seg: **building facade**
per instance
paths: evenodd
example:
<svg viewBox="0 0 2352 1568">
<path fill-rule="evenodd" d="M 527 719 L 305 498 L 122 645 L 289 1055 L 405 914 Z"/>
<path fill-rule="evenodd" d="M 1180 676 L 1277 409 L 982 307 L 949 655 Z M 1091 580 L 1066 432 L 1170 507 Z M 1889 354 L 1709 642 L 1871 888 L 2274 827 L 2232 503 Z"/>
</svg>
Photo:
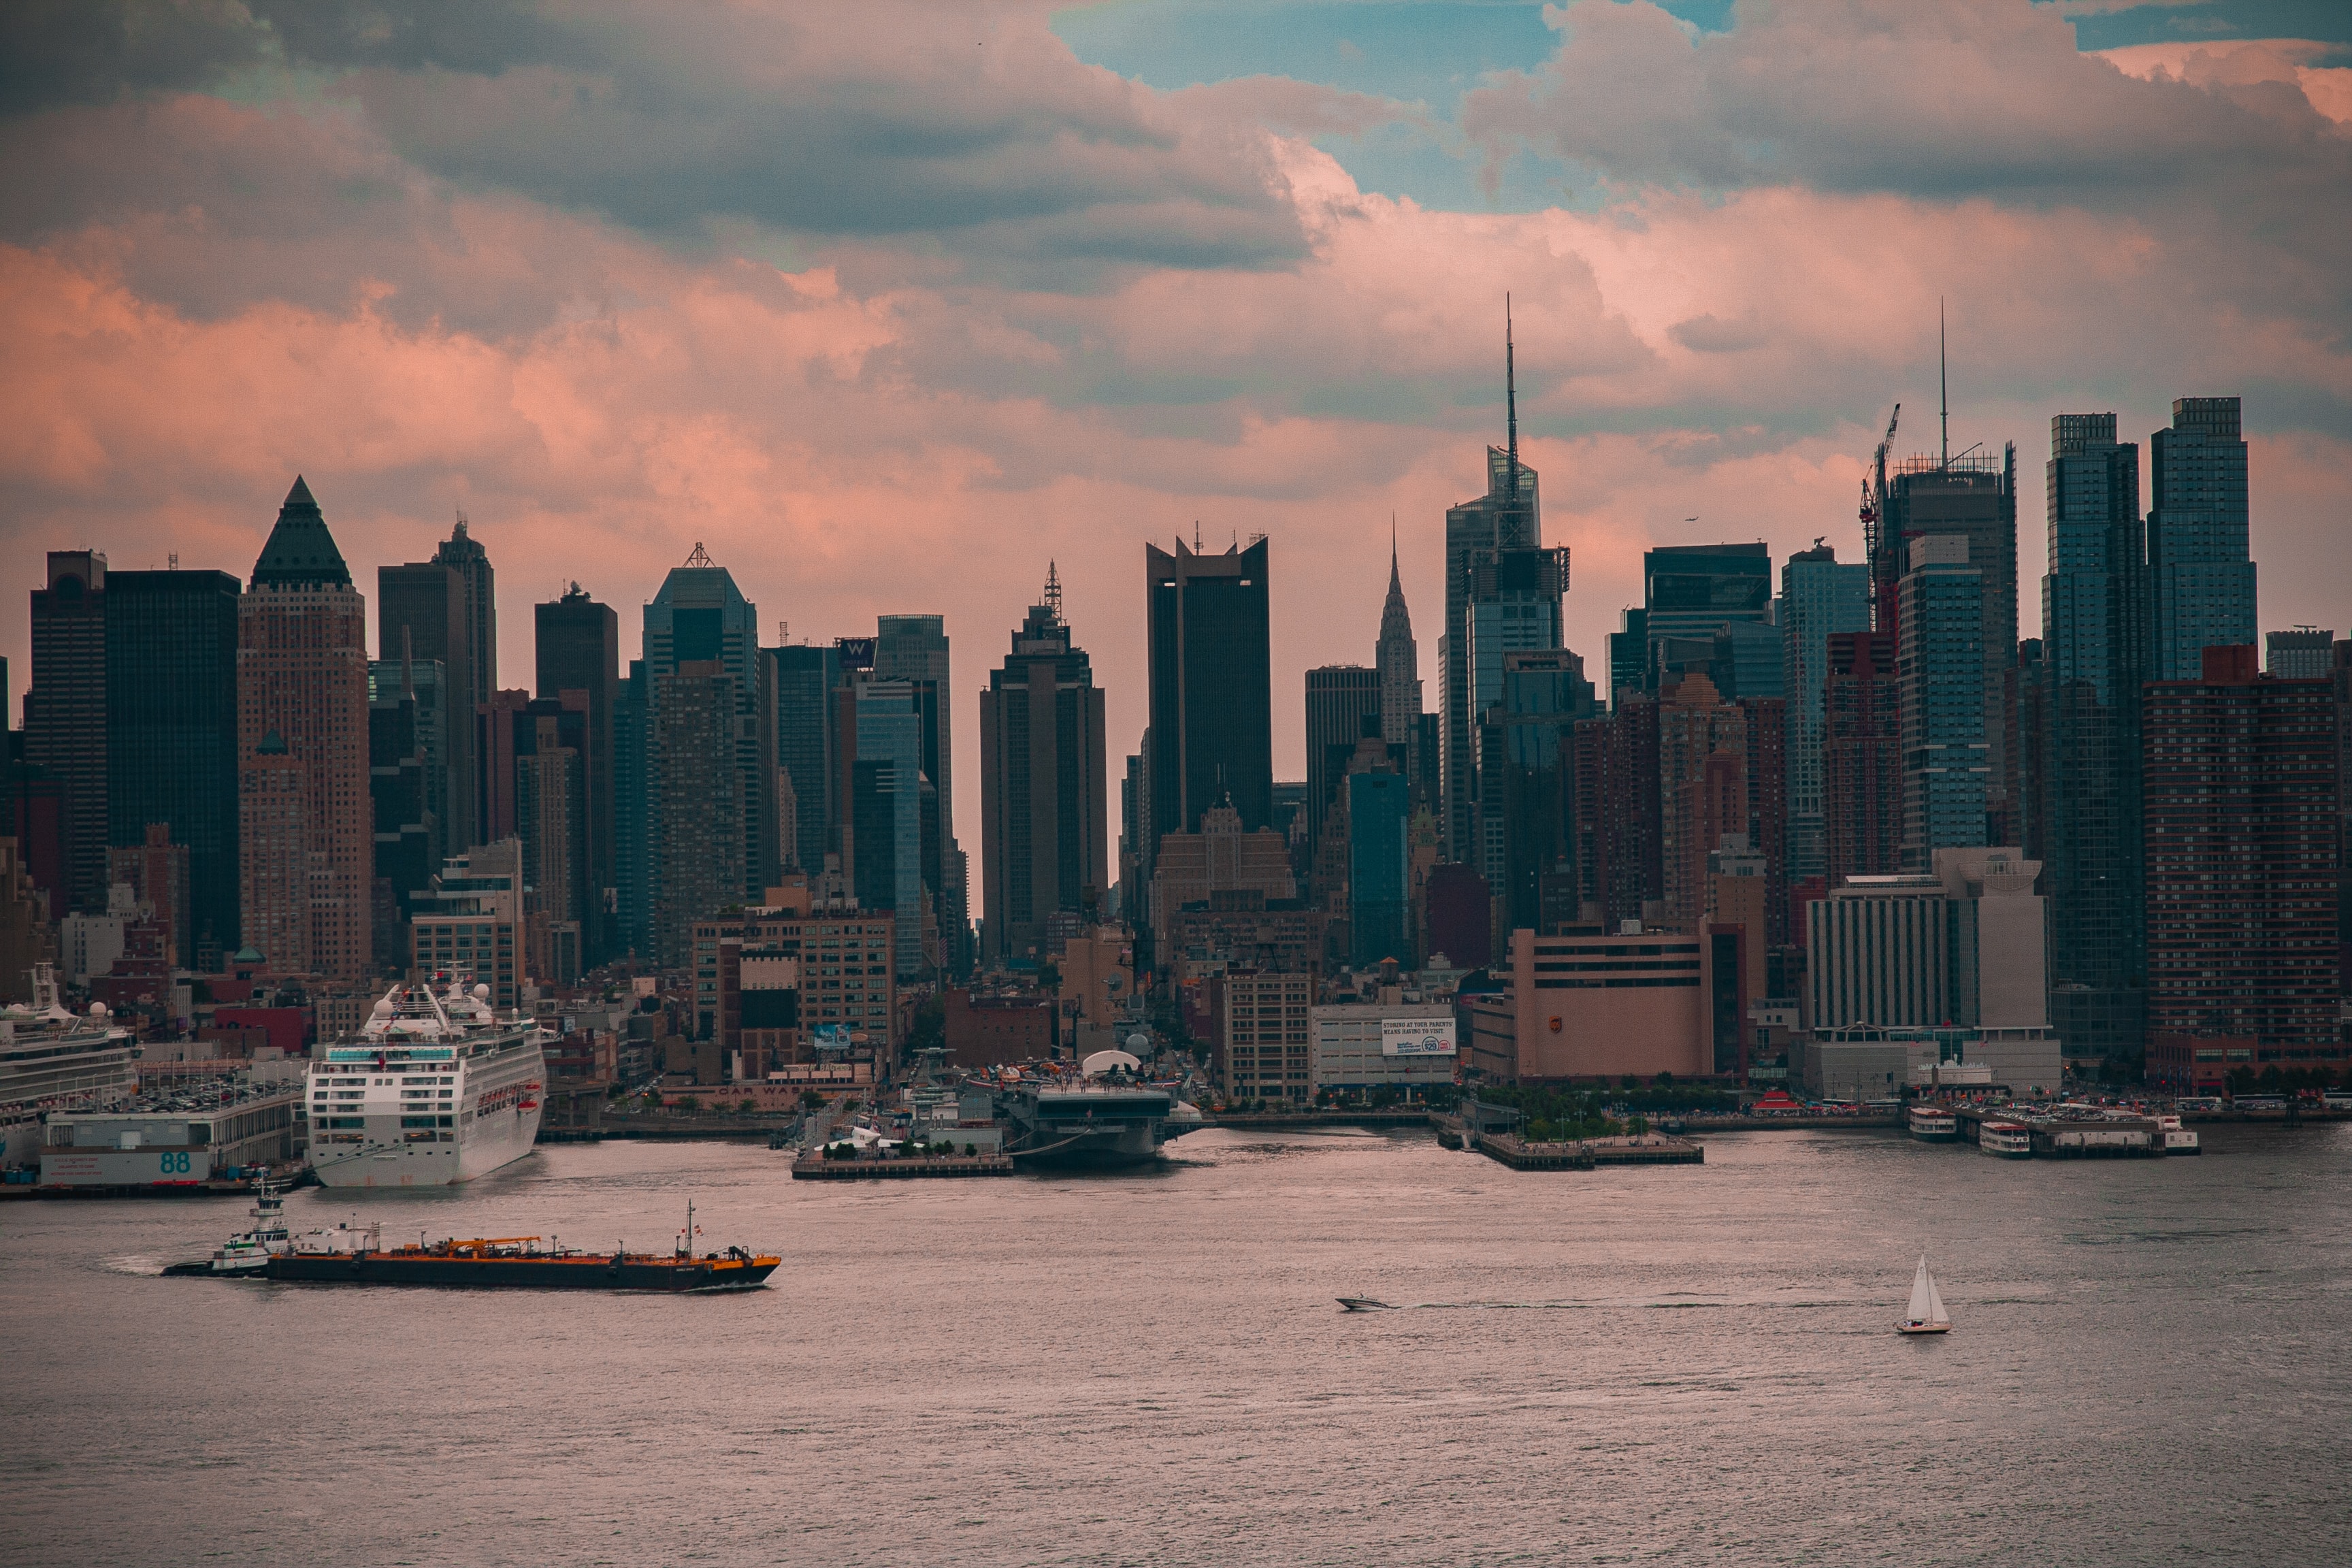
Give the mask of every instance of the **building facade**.
<svg viewBox="0 0 2352 1568">
<path fill-rule="evenodd" d="M 1197 554 L 1179 541 L 1172 554 L 1147 544 L 1150 807 L 1151 814 L 1145 871 L 1155 866 L 1159 843 L 1168 834 L 1197 832 L 1207 812 L 1229 802 L 1246 832 L 1268 827 L 1272 821 L 1272 791 L 1268 553 L 1265 539 L 1213 555 Z"/>
<path fill-rule="evenodd" d="M 2339 965 L 2342 832 L 2336 717 L 2329 681 L 2279 680 L 2257 674 L 2253 646 L 2209 648 L 2200 680 L 2156 682 L 2146 692 L 2144 727 L 2149 1037 L 2251 1038 L 2257 1067 L 2302 1068 L 2340 1060 L 2345 1054 Z"/>
<path fill-rule="evenodd" d="M 587 834 L 580 900 L 583 912 L 584 957 L 592 965 L 611 957 L 618 939 L 614 917 L 617 886 L 614 810 L 615 705 L 620 678 L 616 615 L 613 608 L 590 597 L 575 581 L 558 599 L 534 605 L 535 695 L 541 701 L 567 701 L 566 693 L 579 692 L 585 719 L 585 752 L 582 760 L 582 786 Z"/>
<path fill-rule="evenodd" d="M 1232 971 L 1223 975 L 1224 1012 L 1222 1089 L 1228 1100 L 1305 1102 L 1314 1090 L 1314 1040 L 1312 1016 L 1316 984 L 1312 973 Z"/>
<path fill-rule="evenodd" d="M 240 584 L 230 574 L 210 571 L 110 572 L 106 581 L 106 659 L 109 845 L 117 849 L 143 849 L 158 825 L 187 853 L 186 922 L 174 931 L 175 962 L 217 973 L 223 958 L 239 947 L 236 655 Z"/>
<path fill-rule="evenodd" d="M 2241 400 L 2236 396 L 2178 398 L 2173 403 L 2173 426 L 2150 436 L 2150 510 L 2147 521 L 2147 569 L 2152 596 L 2152 679 L 2200 681 L 2204 648 L 2256 643 L 2256 570 L 2251 555 L 2247 451 L 2241 426 Z"/>
<path fill-rule="evenodd" d="M 107 564 L 103 553 L 82 551 L 47 552 L 46 586 L 31 595 L 32 679 L 24 700 L 24 762 L 44 772 L 58 787 L 64 904 L 78 912 L 103 913 L 107 901 L 105 853 L 109 844 Z"/>
<path fill-rule="evenodd" d="M 1049 916 L 1080 911 L 1108 890 L 1106 694 L 1093 683 L 1090 661 L 1061 617 L 1056 586 L 1012 635 L 1010 651 L 980 696 L 982 804 L 983 962 L 994 965 L 1043 953 Z"/>
<path fill-rule="evenodd" d="M 1911 541 L 1908 570 L 1898 587 L 1899 614 L 1896 664 L 1900 686 L 1903 784 L 1902 861 L 1906 870 L 1925 872 L 1938 848 L 1984 845 L 1991 781 L 1997 765 L 1982 692 L 1985 574 L 1970 562 L 1969 538 L 1959 535 L 1933 535 Z"/>
<path fill-rule="evenodd" d="M 241 931 L 245 946 L 259 950 L 271 973 L 358 980 L 373 972 L 372 938 L 373 838 L 369 783 L 368 673 L 364 604 L 306 482 L 297 476 L 240 602 L 237 653 Z"/>
<path fill-rule="evenodd" d="M 1782 568 L 1780 606 L 1784 693 L 1787 703 L 1786 791 L 1789 825 L 1787 876 L 1793 880 L 1827 875 L 1827 857 L 1823 751 L 1829 638 L 1833 636 L 1870 630 L 1869 570 L 1864 563 L 1837 563 L 1832 547 L 1818 545 L 1791 555 Z"/>
</svg>

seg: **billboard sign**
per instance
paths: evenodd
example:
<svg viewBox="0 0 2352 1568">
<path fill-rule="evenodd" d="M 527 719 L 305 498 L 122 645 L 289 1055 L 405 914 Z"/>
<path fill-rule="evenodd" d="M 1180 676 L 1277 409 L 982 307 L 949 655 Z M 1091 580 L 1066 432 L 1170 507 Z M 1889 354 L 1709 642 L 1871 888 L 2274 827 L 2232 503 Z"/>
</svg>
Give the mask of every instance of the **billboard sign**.
<svg viewBox="0 0 2352 1568">
<path fill-rule="evenodd" d="M 814 1049 L 820 1052 L 847 1051 L 851 1046 L 847 1026 L 835 1024 L 817 1026 L 812 1032 L 812 1043 Z"/>
<path fill-rule="evenodd" d="M 837 637 L 835 644 L 838 666 L 845 670 L 872 670 L 875 667 L 876 637 Z"/>
<path fill-rule="evenodd" d="M 1390 1018 L 1381 1019 L 1381 1043 L 1383 1057 L 1451 1057 L 1456 1053 L 1455 1021 L 1451 1016 L 1443 1017 Z"/>
</svg>

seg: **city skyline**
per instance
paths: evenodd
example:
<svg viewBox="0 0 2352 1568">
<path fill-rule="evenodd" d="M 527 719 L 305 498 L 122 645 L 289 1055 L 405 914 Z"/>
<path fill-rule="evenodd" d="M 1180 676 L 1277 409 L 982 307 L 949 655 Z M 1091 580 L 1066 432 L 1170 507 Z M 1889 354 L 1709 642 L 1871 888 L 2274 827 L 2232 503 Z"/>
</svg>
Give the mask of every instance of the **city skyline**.
<svg viewBox="0 0 2352 1568">
<path fill-rule="evenodd" d="M 1326 605 L 1379 605 L 1389 513 L 1434 668 L 1444 510 L 1483 489 L 1477 448 L 1503 440 L 1502 295 L 1514 295 L 1522 456 L 1553 482 L 1546 540 L 1576 554 L 1563 639 L 1594 667 L 1653 546 L 1761 538 L 1780 561 L 1818 535 L 1859 560 L 1851 496 L 1891 404 L 1906 408 L 1895 456 L 1937 448 L 1937 299 L 1949 300 L 1951 449 L 2013 442 L 2033 461 L 2053 414 L 2114 409 L 2122 439 L 2147 442 L 2179 395 L 2244 395 L 2264 626 L 2339 623 L 2352 567 L 2328 548 L 2352 455 L 2341 399 L 2341 305 L 2292 281 L 2326 246 L 2311 184 L 2342 180 L 2346 71 L 2319 47 L 2250 39 L 2254 16 L 2195 8 L 2242 37 L 2193 40 L 2163 16 L 2063 18 L 2023 5 L 1956 11 L 1936 37 L 1905 16 L 1796 7 L 1771 22 L 1681 5 L 1698 31 L 1664 55 L 1651 8 L 1468 21 L 1422 75 L 1398 74 L 1406 41 L 1363 37 L 1361 63 L 1293 48 L 1299 16 L 1276 5 L 1258 44 L 1167 43 L 1178 6 L 976 16 L 971 39 L 932 37 L 887 59 L 827 26 L 748 16 L 677 45 L 727 122 L 754 129 L 776 110 L 725 55 L 790 36 L 820 109 L 852 79 L 932 89 L 953 124 L 1017 108 L 1039 127 L 964 167 L 971 191 L 944 216 L 927 171 L 870 151 L 851 155 L 876 194 L 927 202 L 933 228 L 908 237 L 870 207 L 799 182 L 764 196 L 701 178 L 655 202 L 665 172 L 628 163 L 586 189 L 553 179 L 526 106 L 487 105 L 469 155 L 434 137 L 429 72 L 311 37 L 318 99 L 244 61 L 242 34 L 163 79 L 128 58 L 17 103 L 0 134 L 62 183 L 10 205 L 4 242 L 27 429 L 47 433 L 9 460 L 12 605 L 46 549 L 102 548 L 117 570 L 203 566 L 242 574 L 291 477 L 306 473 L 334 517 L 356 578 L 430 555 L 463 510 L 519 604 L 553 601 L 572 578 L 618 612 L 625 648 L 657 580 L 700 540 L 796 638 L 863 633 L 880 614 L 940 614 L 969 638 L 1017 621 L 1045 560 L 1059 562 L 1074 629 L 1094 656 L 1119 755 L 1142 731 L 1144 647 L 1123 629 L 1134 542 L 1271 536 L 1276 689 L 1307 667 L 1361 659 L 1365 628 Z M 1611 146 L 1562 113 L 1565 89 L 1616 59 L 1698 76 L 1756 61 L 1779 110 L 1864 37 L 1988 60 L 1987 120 L 2042 136 L 2160 123 L 2174 174 L 2105 132 L 2021 169 L 1999 129 L 1909 132 L 1863 163 L 1800 143 L 1769 167 L 1705 156 L 1707 127 L 1651 124 L 1662 142 Z M 1152 126 L 1151 152 L 1083 171 L 1055 160 L 1055 127 Z M 1074 190 L 1054 217 L 1024 218 L 1004 184 L 1042 169 Z M 956 734 L 953 815 L 978 812 L 976 735 Z M 1276 773 L 1305 773 L 1297 705 L 1275 703 Z M 499 663 L 530 669 L 530 626 L 509 613 Z M 2019 583 L 2046 571 L 2040 528 L 2019 535 Z M 966 256 L 944 275 L 916 258 L 929 235 Z M 21 660 L 28 634 L 16 613 L 0 621 L 0 654 Z M 2222 247 L 2182 215 L 2242 218 Z M 2050 265 L 2059 254 L 2108 258 L 2080 279 Z M 74 351 L 98 327 L 119 334 L 113 357 Z M 270 268 L 228 263 L 292 235 Z M 338 197 L 362 174 L 393 195 Z"/>
</svg>

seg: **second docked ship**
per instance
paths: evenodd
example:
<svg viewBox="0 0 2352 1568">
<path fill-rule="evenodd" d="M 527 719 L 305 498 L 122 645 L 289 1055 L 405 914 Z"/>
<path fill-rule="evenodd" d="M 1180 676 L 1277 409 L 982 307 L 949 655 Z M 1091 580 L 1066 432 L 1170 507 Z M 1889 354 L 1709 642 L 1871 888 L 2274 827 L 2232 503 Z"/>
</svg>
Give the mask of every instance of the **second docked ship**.
<svg viewBox="0 0 2352 1568">
<path fill-rule="evenodd" d="M 321 1184 L 331 1187 L 431 1186 L 467 1182 L 498 1170 L 530 1153 L 537 1138 L 544 1079 L 543 1032 L 520 1013 L 499 1017 L 489 1005 L 487 985 L 467 986 L 464 974 L 441 972 L 428 982 L 396 984 L 379 1000 L 359 1035 L 333 1043 L 308 1070 L 309 1160 Z"/>
</svg>

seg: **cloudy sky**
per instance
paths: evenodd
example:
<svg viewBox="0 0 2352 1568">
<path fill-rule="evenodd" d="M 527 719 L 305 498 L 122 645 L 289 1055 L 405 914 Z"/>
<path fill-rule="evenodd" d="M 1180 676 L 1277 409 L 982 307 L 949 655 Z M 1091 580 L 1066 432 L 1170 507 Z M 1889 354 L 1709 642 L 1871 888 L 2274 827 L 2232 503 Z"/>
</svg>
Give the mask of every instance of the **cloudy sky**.
<svg viewBox="0 0 2352 1568">
<path fill-rule="evenodd" d="M 293 474 L 306 474 L 366 592 L 380 563 L 424 558 L 462 508 L 500 574 L 503 684 L 530 684 L 530 605 L 573 578 L 619 610 L 625 651 L 660 576 L 700 541 L 794 640 L 870 630 L 877 612 L 944 611 L 957 647 L 960 815 L 977 823 L 976 689 L 1054 560 L 1125 751 L 1142 727 L 1142 542 L 1272 536 L 1277 768 L 1298 774 L 1302 668 L 1370 659 L 1394 517 L 1426 675 L 1435 661 L 1443 509 L 1481 487 L 1481 444 L 1501 437 L 1503 296 L 1515 301 L 1523 447 L 1542 476 L 1547 540 L 1573 547 L 1570 642 L 1594 668 L 1650 543 L 1763 538 L 1780 554 L 1822 535 L 1851 556 L 1861 464 L 1898 398 L 1904 451 L 1933 448 L 1938 299 L 1949 314 L 1952 447 L 2020 447 L 2022 625 L 2039 624 L 2040 472 L 2053 412 L 2110 409 L 2142 441 L 2182 394 L 2244 395 L 2264 626 L 2352 626 L 2352 10 L 2331 0 L 1675 0 L 1528 5 L 1273 0 L 851 4 L 16 0 L 0 19 L 0 482 L 7 542 L 0 650 L 24 685 L 26 601 L 47 548 L 100 547 L 116 565 L 249 567 Z"/>
</svg>

